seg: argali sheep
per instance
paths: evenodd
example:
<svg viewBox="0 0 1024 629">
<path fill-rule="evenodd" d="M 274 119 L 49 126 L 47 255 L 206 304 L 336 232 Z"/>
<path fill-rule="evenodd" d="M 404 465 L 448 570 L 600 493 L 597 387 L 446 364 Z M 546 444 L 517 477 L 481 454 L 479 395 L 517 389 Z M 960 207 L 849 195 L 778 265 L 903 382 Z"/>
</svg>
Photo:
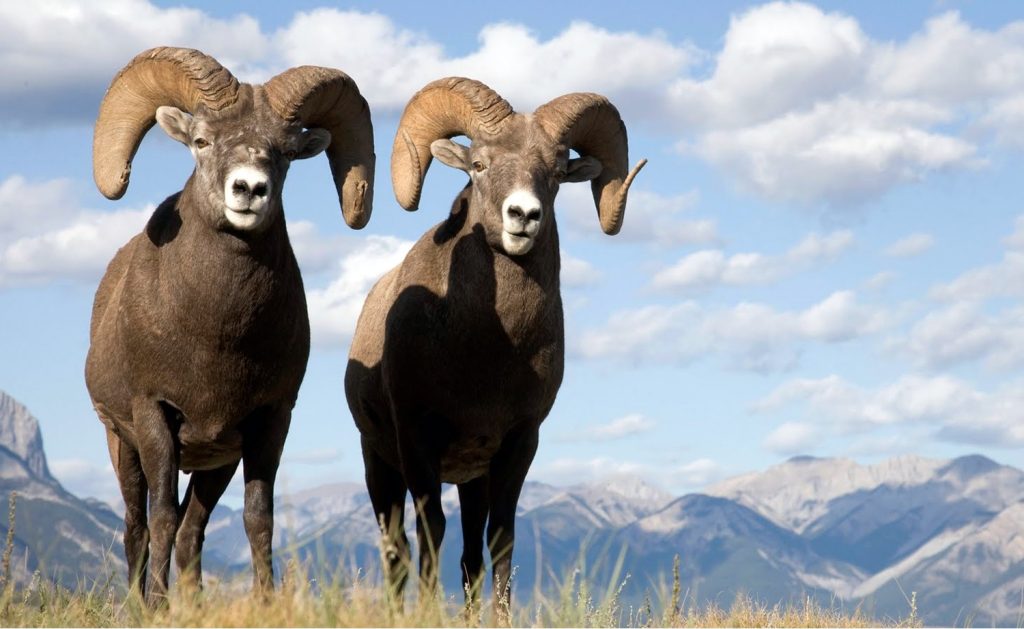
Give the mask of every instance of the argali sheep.
<svg viewBox="0 0 1024 629">
<path fill-rule="evenodd" d="M 172 545 L 182 582 L 199 585 L 201 548 L 209 516 L 241 461 L 244 475 L 244 525 L 251 547 L 255 587 L 262 592 L 274 587 L 271 557 L 274 481 L 309 352 L 309 325 L 302 280 L 286 231 L 281 192 L 290 162 L 326 151 L 345 218 L 351 227 L 362 227 L 370 216 L 374 159 L 370 112 L 354 81 L 338 70 L 308 66 L 289 69 L 260 86 L 240 83 L 213 58 L 191 49 L 155 48 L 139 54 L 115 76 L 102 102 L 95 128 L 93 154 L 94 177 L 99 190 L 110 199 L 119 199 L 127 188 L 131 162 L 143 137 L 156 121 L 170 137 L 188 146 L 197 164 L 182 190 L 160 204 L 143 230 L 116 253 L 95 295 L 85 376 L 92 403 L 106 428 L 109 450 L 125 503 L 125 549 L 131 583 L 143 589 L 150 605 L 165 597 Z M 178 470 L 192 474 L 180 506 L 178 499 Z"/>
<path fill-rule="evenodd" d="M 385 569 L 391 589 L 402 592 L 410 553 L 403 526 L 403 505 L 408 490 L 416 506 L 420 581 L 424 591 L 431 592 L 439 574 L 434 562 L 446 527 L 440 499 L 442 482 L 458 485 L 464 541 L 461 563 L 467 593 L 478 587 L 482 577 L 484 528 L 493 562 L 494 600 L 504 600 L 510 579 L 516 503 L 538 444 L 539 426 L 550 411 L 563 377 L 564 331 L 559 282 L 560 253 L 553 203 L 561 183 L 591 181 L 601 227 L 609 235 L 621 228 L 629 185 L 646 160 L 629 171 L 626 129 L 616 108 L 603 96 L 587 93 L 564 94 L 527 115 L 516 113 L 504 99 L 479 81 L 448 77 L 428 84 L 410 100 L 400 121 L 393 148 L 391 169 L 396 198 L 407 211 L 417 209 L 424 177 L 432 157 L 469 174 L 469 182 L 456 198 L 448 218 L 422 236 L 399 266 L 386 273 L 370 292 L 357 324 L 345 379 L 346 398 L 361 436 L 367 487 L 385 536 Z M 461 134 L 472 140 L 468 148 L 450 140 Z M 581 157 L 570 159 L 570 149 Z"/>
</svg>

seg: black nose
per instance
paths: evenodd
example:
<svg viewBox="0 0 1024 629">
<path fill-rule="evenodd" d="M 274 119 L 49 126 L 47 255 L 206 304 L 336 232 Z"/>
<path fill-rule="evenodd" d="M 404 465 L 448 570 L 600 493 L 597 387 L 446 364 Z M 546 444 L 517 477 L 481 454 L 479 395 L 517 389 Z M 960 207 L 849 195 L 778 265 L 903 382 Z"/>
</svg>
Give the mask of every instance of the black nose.
<svg viewBox="0 0 1024 629">
<path fill-rule="evenodd" d="M 536 208 L 532 209 L 524 214 L 524 212 L 520 206 L 510 206 L 507 211 L 509 216 L 512 218 L 520 220 L 531 221 L 539 220 L 541 214 L 540 209 Z"/>
<path fill-rule="evenodd" d="M 249 183 L 242 179 L 236 179 L 232 185 L 232 190 L 237 194 L 244 194 L 253 197 L 262 197 L 266 195 L 267 191 L 267 186 L 265 182 L 258 182 L 250 187 Z"/>
</svg>

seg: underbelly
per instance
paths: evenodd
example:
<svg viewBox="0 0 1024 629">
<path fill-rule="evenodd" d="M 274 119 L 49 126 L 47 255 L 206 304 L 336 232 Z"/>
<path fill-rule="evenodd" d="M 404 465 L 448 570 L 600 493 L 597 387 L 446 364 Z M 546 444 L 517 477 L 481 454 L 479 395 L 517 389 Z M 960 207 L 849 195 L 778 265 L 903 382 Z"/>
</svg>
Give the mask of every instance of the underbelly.
<svg viewBox="0 0 1024 629">
<path fill-rule="evenodd" d="M 181 445 L 180 456 L 180 467 L 181 471 L 206 470 L 214 469 L 237 462 L 241 458 L 242 450 L 242 436 L 238 430 L 232 429 L 225 431 L 219 435 L 209 437 L 192 434 L 184 424 L 179 432 L 179 440 Z"/>
<path fill-rule="evenodd" d="M 463 483 L 486 474 L 490 468 L 490 464 L 500 444 L 500 440 L 494 438 L 479 437 L 453 443 L 446 450 L 441 460 L 441 481 L 454 484 Z"/>
</svg>

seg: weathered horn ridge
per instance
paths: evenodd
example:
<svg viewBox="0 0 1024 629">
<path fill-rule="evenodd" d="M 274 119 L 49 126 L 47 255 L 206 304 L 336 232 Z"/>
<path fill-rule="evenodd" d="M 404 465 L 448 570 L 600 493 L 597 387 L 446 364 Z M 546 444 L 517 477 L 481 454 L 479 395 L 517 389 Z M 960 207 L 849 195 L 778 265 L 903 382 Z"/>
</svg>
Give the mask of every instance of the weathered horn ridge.
<svg viewBox="0 0 1024 629">
<path fill-rule="evenodd" d="M 141 52 L 115 76 L 102 101 L 94 130 L 93 153 L 94 180 L 101 193 L 109 199 L 121 199 L 128 186 L 132 160 L 145 134 L 155 123 L 155 113 L 158 106 L 170 105 L 192 113 L 201 104 L 213 110 L 219 110 L 234 104 L 237 99 L 239 83 L 232 74 L 211 57 L 197 50 L 183 48 L 161 47 Z"/>
<path fill-rule="evenodd" d="M 557 98 L 538 108 L 533 117 L 551 137 L 581 154 L 596 157 L 602 164 L 602 173 L 591 182 L 592 190 L 602 230 L 611 235 L 618 233 L 622 226 L 628 190 L 634 178 L 648 160 L 642 159 L 630 172 L 628 157 L 628 140 L 625 126 L 615 106 L 603 96 L 591 93 L 572 93 Z"/>
<path fill-rule="evenodd" d="M 403 112 L 393 146 L 391 166 L 392 180 L 396 198 L 401 206 L 409 211 L 417 209 L 425 175 L 432 159 L 429 146 L 435 140 L 463 135 L 472 139 L 482 134 L 495 136 L 500 133 L 505 123 L 514 112 L 508 102 L 487 86 L 479 81 L 458 77 L 450 77 L 431 82 L 414 95 Z"/>
<path fill-rule="evenodd" d="M 285 120 L 300 122 L 304 127 L 316 127 L 325 129 L 331 133 L 331 143 L 326 150 L 345 221 L 350 227 L 358 229 L 364 227 L 371 216 L 375 159 L 370 111 L 355 82 L 343 72 L 334 69 L 314 66 L 300 66 L 286 71 L 270 79 L 263 87 L 272 109 Z"/>
</svg>

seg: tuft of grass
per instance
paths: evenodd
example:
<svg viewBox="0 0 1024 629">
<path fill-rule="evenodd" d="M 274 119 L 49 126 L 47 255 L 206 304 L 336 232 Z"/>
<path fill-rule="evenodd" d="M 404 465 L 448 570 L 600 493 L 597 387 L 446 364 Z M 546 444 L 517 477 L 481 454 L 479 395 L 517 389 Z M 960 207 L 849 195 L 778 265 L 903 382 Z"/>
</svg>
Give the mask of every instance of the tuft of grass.
<svg viewBox="0 0 1024 629">
<path fill-rule="evenodd" d="M 19 593 L 9 587 L 0 606 L 0 627 L 70 626 L 97 627 L 135 626 L 150 627 L 307 627 L 311 626 L 338 627 L 371 626 L 394 627 L 475 627 L 488 622 L 486 614 L 465 614 L 460 595 L 434 598 L 426 604 L 406 604 L 403 610 L 389 604 L 384 587 L 358 578 L 345 583 L 315 584 L 305 578 L 302 568 L 292 565 L 276 592 L 264 599 L 239 591 L 238 584 L 216 583 L 197 593 L 172 590 L 168 607 L 150 611 L 134 594 L 126 595 L 108 582 L 71 591 L 36 578 Z M 624 611 L 615 593 L 610 599 L 594 600 L 589 586 L 578 570 L 568 577 L 554 596 L 513 604 L 512 626 L 595 627 L 648 627 L 654 625 L 676 627 L 857 627 L 881 626 L 858 610 L 850 614 L 822 606 L 809 598 L 797 605 L 768 605 L 740 595 L 727 610 L 711 603 L 657 615 L 649 607 Z"/>
<path fill-rule="evenodd" d="M 479 627 L 502 617 L 489 601 L 467 609 L 462 596 L 439 594 L 417 601 L 397 599 L 378 578 L 367 578 L 362 572 L 325 574 L 324 563 L 302 565 L 295 557 L 287 562 L 278 589 L 266 597 L 248 593 L 249 578 L 242 577 L 224 582 L 208 576 L 205 589 L 171 588 L 168 604 L 152 610 L 143 603 L 136 590 L 128 591 L 112 572 L 89 584 L 81 582 L 74 590 L 62 587 L 36 573 L 20 591 L 9 577 L 10 550 L 13 544 L 15 497 L 10 498 L 10 525 L 0 574 L 4 579 L 0 594 L 0 627 L 312 627 Z M 550 595 L 536 589 L 531 600 L 512 602 L 511 626 L 556 627 L 800 627 L 861 627 L 884 626 L 863 614 L 859 608 L 850 614 L 833 607 L 824 607 L 809 597 L 799 605 L 766 605 L 749 596 L 738 596 L 728 610 L 714 604 L 686 606 L 689 596 L 682 596 L 679 556 L 675 557 L 671 593 L 662 585 L 656 599 L 669 602 L 660 613 L 656 611 L 649 595 L 638 609 L 622 607 L 621 593 L 631 575 L 622 575 L 626 549 L 621 550 L 602 595 L 595 599 L 597 589 L 587 576 L 581 553 L 580 567 L 561 580 L 551 575 L 557 585 Z M 911 598 L 911 617 L 888 626 L 920 627 L 915 596 Z"/>
</svg>

